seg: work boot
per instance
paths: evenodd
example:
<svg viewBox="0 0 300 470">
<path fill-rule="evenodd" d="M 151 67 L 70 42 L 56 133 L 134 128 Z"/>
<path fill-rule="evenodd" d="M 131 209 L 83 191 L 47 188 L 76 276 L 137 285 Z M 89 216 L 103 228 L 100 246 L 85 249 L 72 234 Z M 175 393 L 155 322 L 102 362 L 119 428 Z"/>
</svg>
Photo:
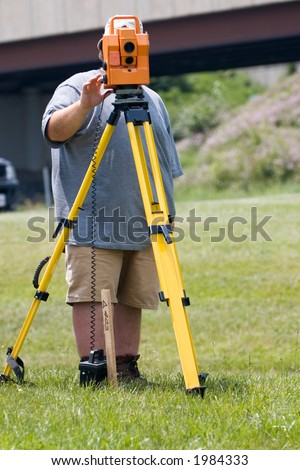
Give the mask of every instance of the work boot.
<svg viewBox="0 0 300 470">
<path fill-rule="evenodd" d="M 141 384 L 147 385 L 148 384 L 147 380 L 143 377 L 139 371 L 137 364 L 137 360 L 139 359 L 140 355 L 126 355 L 122 356 L 117 356 L 116 359 L 117 377 L 118 381 L 123 382 L 132 382 L 136 381 Z"/>
</svg>

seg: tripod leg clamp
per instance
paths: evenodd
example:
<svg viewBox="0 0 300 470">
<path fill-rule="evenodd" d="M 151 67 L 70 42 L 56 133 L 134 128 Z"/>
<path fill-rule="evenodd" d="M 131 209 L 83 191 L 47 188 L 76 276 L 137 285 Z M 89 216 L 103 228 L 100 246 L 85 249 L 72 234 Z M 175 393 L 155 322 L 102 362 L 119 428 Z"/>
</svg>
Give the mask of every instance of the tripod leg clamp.
<svg viewBox="0 0 300 470">
<path fill-rule="evenodd" d="M 62 218 L 59 222 L 55 231 L 52 236 L 53 239 L 55 239 L 58 235 L 64 226 L 65 227 L 72 229 L 76 226 L 77 221 L 64 218 Z"/>
<path fill-rule="evenodd" d="M 45 291 L 44 292 L 39 290 L 38 289 L 35 293 L 34 298 L 38 300 L 47 301 L 48 297 L 49 297 L 49 293 Z"/>
<path fill-rule="evenodd" d="M 149 235 L 162 233 L 164 237 L 167 244 L 171 244 L 172 242 L 172 240 L 169 234 L 170 233 L 172 233 L 172 228 L 170 224 L 166 224 L 168 225 L 155 225 L 149 226 Z"/>
<path fill-rule="evenodd" d="M 186 296 L 186 293 L 184 289 L 183 292 L 184 296 L 181 298 L 182 302 L 182 305 L 185 307 L 190 305 L 190 301 L 189 297 Z M 169 307 L 169 298 L 166 298 L 164 292 L 162 291 L 161 290 L 158 294 L 161 302 L 166 302 Z"/>
</svg>

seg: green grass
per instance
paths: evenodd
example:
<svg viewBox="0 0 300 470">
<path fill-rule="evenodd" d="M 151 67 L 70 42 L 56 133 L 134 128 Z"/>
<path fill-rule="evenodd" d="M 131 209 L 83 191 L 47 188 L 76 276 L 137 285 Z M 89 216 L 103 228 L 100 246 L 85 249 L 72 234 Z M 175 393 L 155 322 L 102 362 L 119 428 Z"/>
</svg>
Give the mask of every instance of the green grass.
<svg viewBox="0 0 300 470">
<path fill-rule="evenodd" d="M 300 195 L 295 193 L 236 199 L 183 201 L 178 203 L 178 229 L 185 230 L 185 238 L 177 243 L 184 283 L 192 305 L 187 308 L 199 369 L 209 373 L 205 398 L 186 395 L 170 315 L 166 305 L 162 304 L 157 312 L 145 312 L 143 317 L 140 367 L 144 375 L 157 383 L 157 387 L 136 389 L 132 385 L 115 388 L 104 386 L 97 389 L 79 387 L 78 360 L 72 332 L 70 308 L 65 305 L 64 260 L 60 260 L 49 287 L 50 297 L 39 309 L 20 354 L 26 365 L 26 380 L 24 384 L 7 383 L 0 386 L 0 448 L 6 449 L 299 449 L 300 435 L 299 379 L 300 367 L 300 288 L 300 221 L 298 215 Z M 36 235 L 27 228 L 28 219 L 35 216 L 48 217 L 44 209 L 0 214 L 1 234 L 0 240 L 2 268 L 0 278 L 0 343 L 4 369 L 6 348 L 15 341 L 30 306 L 34 291 L 31 281 L 38 262 L 53 251 L 54 244 L 48 241 L 29 243 L 26 238 Z M 257 207 L 259 222 L 266 214 L 273 217 L 263 226 L 272 241 L 265 241 L 260 234 L 254 242 L 250 221 L 251 207 Z M 186 219 L 193 211 L 202 220 L 195 223 L 194 234 Z M 247 238 L 239 243 L 232 241 L 232 235 L 236 240 L 243 235 Z M 223 241 L 213 241 L 224 232 Z M 236 220 L 231 236 L 229 225 Z"/>
</svg>

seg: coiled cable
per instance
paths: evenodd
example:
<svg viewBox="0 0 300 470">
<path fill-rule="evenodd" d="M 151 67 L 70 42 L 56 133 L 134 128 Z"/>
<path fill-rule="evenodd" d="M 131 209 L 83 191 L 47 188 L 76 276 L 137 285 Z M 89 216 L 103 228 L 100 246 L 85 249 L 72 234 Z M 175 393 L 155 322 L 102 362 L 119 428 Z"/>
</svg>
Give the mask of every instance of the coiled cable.
<svg viewBox="0 0 300 470">
<path fill-rule="evenodd" d="M 90 333 L 90 348 L 92 352 L 95 348 L 96 330 L 96 241 L 97 229 L 96 225 L 97 205 L 97 192 L 96 175 L 97 171 L 96 152 L 98 145 L 100 136 L 101 126 L 101 116 L 104 102 L 102 102 L 100 107 L 100 111 L 98 116 L 95 135 L 93 147 L 92 168 L 91 198 L 91 213 L 92 217 L 91 236 L 91 283 L 90 287 L 91 297 L 91 311 L 90 324 L 91 328 Z"/>
</svg>

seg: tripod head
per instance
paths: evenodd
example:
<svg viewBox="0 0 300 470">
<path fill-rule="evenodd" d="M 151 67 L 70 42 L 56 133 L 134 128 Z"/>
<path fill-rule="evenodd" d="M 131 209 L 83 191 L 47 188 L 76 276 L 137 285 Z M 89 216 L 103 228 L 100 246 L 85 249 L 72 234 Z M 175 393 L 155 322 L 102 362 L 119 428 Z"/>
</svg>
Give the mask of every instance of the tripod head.
<svg viewBox="0 0 300 470">
<path fill-rule="evenodd" d="M 149 64 L 149 44 L 148 33 L 144 33 L 142 25 L 139 19 L 135 16 L 127 15 L 115 16 L 110 19 L 105 28 L 104 35 L 97 45 L 103 56 L 102 67 L 104 71 L 104 87 L 113 89 L 126 87 L 129 88 L 135 88 L 141 85 L 150 83 Z"/>
</svg>

